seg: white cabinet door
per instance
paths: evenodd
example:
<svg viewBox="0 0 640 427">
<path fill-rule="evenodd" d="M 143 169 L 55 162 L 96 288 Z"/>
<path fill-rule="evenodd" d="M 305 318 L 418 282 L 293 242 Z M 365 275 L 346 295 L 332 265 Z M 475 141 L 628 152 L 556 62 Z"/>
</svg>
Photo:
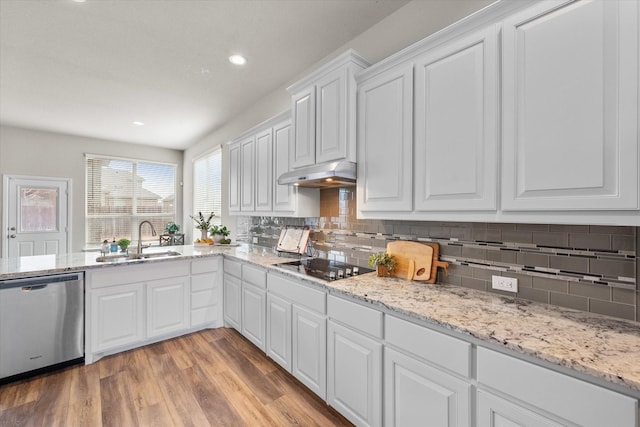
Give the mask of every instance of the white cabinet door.
<svg viewBox="0 0 640 427">
<path fill-rule="evenodd" d="M 476 425 L 479 427 L 561 427 L 564 425 L 548 419 L 529 410 L 481 390 L 477 391 L 477 420 Z"/>
<path fill-rule="evenodd" d="M 384 371 L 385 381 L 384 400 L 385 426 L 416 426 L 421 425 L 450 427 L 459 426 L 471 426 L 471 385 L 465 382 L 395 350 L 385 346 L 384 355 Z"/>
<path fill-rule="evenodd" d="M 158 336 L 189 328 L 189 308 L 190 298 L 189 277 L 178 277 L 167 279 L 151 281 L 147 283 L 146 296 L 147 303 L 146 307 L 147 319 L 147 338 Z"/>
<path fill-rule="evenodd" d="M 224 276 L 223 293 L 223 305 L 224 319 L 227 324 L 241 332 L 241 280 L 226 274 Z"/>
<path fill-rule="evenodd" d="M 307 89 L 297 93 L 292 96 L 292 109 L 293 139 L 291 149 L 291 168 L 297 168 L 315 164 L 315 133 L 316 113 L 315 86 L 312 86 Z"/>
<path fill-rule="evenodd" d="M 241 332 L 247 339 L 253 343 L 264 352 L 265 348 L 266 320 L 266 291 L 257 287 L 250 285 L 243 281 L 242 284 L 242 311 Z"/>
<path fill-rule="evenodd" d="M 312 391 L 322 398 L 326 399 L 326 317 L 315 313 L 298 306 L 292 306 L 292 374 Z"/>
<path fill-rule="evenodd" d="M 363 426 L 382 426 L 382 344 L 344 327 L 330 320 L 328 324 L 327 365 L 327 402 L 356 425 Z"/>
<path fill-rule="evenodd" d="M 316 85 L 317 95 L 316 135 L 315 158 L 316 163 L 322 163 L 347 158 L 347 109 L 348 105 L 347 90 L 347 69 L 342 68 L 328 74 L 318 81 Z"/>
<path fill-rule="evenodd" d="M 255 138 L 253 136 L 244 140 L 240 144 L 240 159 L 241 169 L 240 190 L 240 210 L 250 212 L 254 211 L 255 207 Z"/>
<path fill-rule="evenodd" d="M 279 176 L 289 171 L 289 158 L 291 139 L 291 122 L 288 120 L 278 124 L 273 127 L 273 151 L 274 171 L 273 210 L 276 212 L 291 212 L 295 210 L 294 186 L 290 185 L 278 185 L 277 182 Z"/>
<path fill-rule="evenodd" d="M 413 138 L 413 65 L 407 64 L 363 82 L 358 89 L 358 175 L 357 186 L 358 208 L 361 212 L 385 211 L 390 212 L 410 212 L 413 208 L 412 166 L 413 162 L 413 152 L 412 148 Z"/>
<path fill-rule="evenodd" d="M 91 290 L 91 323 L 92 333 L 91 352 L 96 353 L 144 340 L 144 283 L 135 283 Z"/>
<path fill-rule="evenodd" d="M 228 207 L 230 212 L 240 212 L 240 190 L 241 176 L 240 157 L 241 159 L 240 150 L 240 143 L 229 146 L 229 205 Z"/>
<path fill-rule="evenodd" d="M 503 106 L 503 184 L 502 205 L 504 210 L 619 210 L 638 209 L 638 10 L 640 3 L 636 1 L 602 1 L 542 2 L 505 20 L 503 27 Z"/>
<path fill-rule="evenodd" d="M 256 176 L 255 189 L 256 187 L 255 208 L 256 211 L 272 211 L 273 177 L 273 156 L 272 129 L 270 128 L 261 132 L 256 135 L 256 160 L 255 164 L 256 172 Z"/>
<path fill-rule="evenodd" d="M 496 210 L 496 202 L 498 159 L 498 26 L 492 26 L 485 30 L 437 48 L 420 57 L 415 63 L 415 207 L 416 211 L 469 210 Z"/>
<path fill-rule="evenodd" d="M 288 371 L 291 372 L 292 328 L 292 304 L 270 293 L 267 296 L 267 322 L 266 345 L 266 354 Z"/>
</svg>

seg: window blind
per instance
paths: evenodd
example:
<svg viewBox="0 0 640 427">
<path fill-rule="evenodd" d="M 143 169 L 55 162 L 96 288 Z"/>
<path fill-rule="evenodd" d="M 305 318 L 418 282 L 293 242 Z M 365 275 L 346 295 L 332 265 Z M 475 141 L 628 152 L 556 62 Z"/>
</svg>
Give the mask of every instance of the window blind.
<svg viewBox="0 0 640 427">
<path fill-rule="evenodd" d="M 105 239 L 109 241 L 125 238 L 134 241 L 138 241 L 138 226 L 141 221 L 148 220 L 153 224 L 158 234 L 163 233 L 166 223 L 175 221 L 176 215 L 175 197 L 176 193 L 176 165 L 90 155 L 85 158 L 86 180 L 86 227 L 85 240 L 88 245 L 100 243 Z M 156 240 L 149 226 L 143 226 L 142 240 Z"/>
<path fill-rule="evenodd" d="M 202 212 L 206 219 L 210 212 L 214 212 L 216 216 L 212 219 L 212 225 L 221 225 L 222 195 L 221 186 L 222 150 L 219 148 L 194 160 L 193 171 L 193 211 L 194 217 L 198 212 Z M 195 222 L 191 224 L 195 229 Z"/>
</svg>

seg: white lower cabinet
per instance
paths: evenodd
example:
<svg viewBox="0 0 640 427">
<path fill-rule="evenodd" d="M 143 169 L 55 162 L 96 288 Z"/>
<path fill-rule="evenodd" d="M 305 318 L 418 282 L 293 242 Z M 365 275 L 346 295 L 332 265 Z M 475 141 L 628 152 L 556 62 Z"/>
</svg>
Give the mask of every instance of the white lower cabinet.
<svg viewBox="0 0 640 427">
<path fill-rule="evenodd" d="M 238 278 L 225 274 L 224 276 L 223 293 L 223 305 L 224 319 L 225 323 L 239 331 L 241 328 L 241 282 Z"/>
<path fill-rule="evenodd" d="M 266 354 L 290 373 L 292 368 L 292 335 L 291 331 L 292 327 L 292 314 L 291 303 L 273 294 L 267 293 L 267 325 L 266 348 Z"/>
<path fill-rule="evenodd" d="M 360 426 L 381 426 L 381 384 L 382 362 L 382 344 L 329 320 L 328 325 L 328 395 L 327 400 L 329 404 L 335 408 L 353 423 Z"/>
<path fill-rule="evenodd" d="M 487 392 L 480 390 L 477 393 L 477 421 L 476 425 L 479 427 L 561 427 L 563 424 L 558 423 L 529 410 Z"/>
<path fill-rule="evenodd" d="M 326 399 L 326 293 L 278 274 L 270 273 L 267 277 L 267 325 L 266 354 L 291 373 L 308 388 L 322 398 Z"/>
<path fill-rule="evenodd" d="M 326 399 L 326 341 L 327 337 L 326 324 L 326 316 L 306 309 L 299 306 L 292 306 L 292 374 L 312 391 L 322 398 Z"/>
<path fill-rule="evenodd" d="M 330 295 L 328 303 L 327 374 L 327 402 L 357 426 L 382 426 L 382 364 L 383 346 L 380 340 L 382 336 L 382 313 L 377 311 Z"/>
<path fill-rule="evenodd" d="M 241 333 L 250 341 L 264 352 L 265 350 L 266 316 L 265 312 L 266 306 L 266 291 L 259 288 L 243 282 L 241 289 L 242 312 Z"/>
<path fill-rule="evenodd" d="M 144 283 L 134 283 L 124 285 L 102 288 L 91 291 L 91 336 L 90 349 L 87 353 L 104 351 L 134 343 L 144 339 Z"/>
<path fill-rule="evenodd" d="M 147 337 L 154 337 L 189 328 L 189 277 L 178 277 L 154 281 L 147 284 L 146 292 L 147 306 Z"/>
<path fill-rule="evenodd" d="M 517 358 L 480 347 L 477 352 L 477 375 L 479 392 L 478 419 L 478 426 L 547 426 L 551 425 L 595 427 L 607 426 L 626 427 L 636 427 L 638 422 L 638 400 L 522 360 Z M 509 401 L 498 398 L 490 394 L 499 394 Z M 527 424 L 528 419 L 534 420 Z"/>
<path fill-rule="evenodd" d="M 85 273 L 86 285 L 86 295 L 85 362 L 91 363 L 106 355 L 126 350 L 207 327 L 217 326 L 218 310 L 218 294 L 221 290 L 219 282 L 219 257 L 201 260 L 181 260 L 116 266 L 90 270 Z"/>
<path fill-rule="evenodd" d="M 443 426 L 450 427 L 471 425 L 471 384 L 446 373 L 412 357 L 406 355 L 389 347 L 385 347 L 384 356 L 384 375 L 385 387 L 384 400 L 385 426 Z"/>
</svg>

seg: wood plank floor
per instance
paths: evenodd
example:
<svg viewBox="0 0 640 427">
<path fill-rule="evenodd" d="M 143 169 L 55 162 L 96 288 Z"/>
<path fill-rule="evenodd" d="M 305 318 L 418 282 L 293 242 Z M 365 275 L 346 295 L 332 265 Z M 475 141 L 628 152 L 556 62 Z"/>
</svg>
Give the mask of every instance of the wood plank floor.
<svg viewBox="0 0 640 427">
<path fill-rule="evenodd" d="M 241 336 L 232 329 L 221 328 L 203 331 L 104 358 L 91 365 L 70 367 L 63 370 L 0 386 L 0 426 L 112 426 L 117 427 L 140 426 L 351 426 L 349 422 Z"/>
</svg>

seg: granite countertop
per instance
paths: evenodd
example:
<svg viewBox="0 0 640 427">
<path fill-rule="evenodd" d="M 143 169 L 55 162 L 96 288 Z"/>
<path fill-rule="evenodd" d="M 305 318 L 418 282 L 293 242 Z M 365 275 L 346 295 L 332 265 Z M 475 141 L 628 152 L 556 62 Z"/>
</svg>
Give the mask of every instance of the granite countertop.
<svg viewBox="0 0 640 427">
<path fill-rule="evenodd" d="M 456 286 L 415 282 L 394 278 L 380 278 L 371 273 L 331 282 L 313 278 L 270 266 L 286 260 L 269 249 L 247 245 L 234 247 L 212 246 L 180 246 L 149 249 L 144 252 L 175 250 L 183 254 L 167 259 L 172 260 L 224 255 L 266 267 L 326 290 L 330 293 L 355 299 L 381 309 L 388 313 L 396 313 L 427 325 L 435 325 L 526 355 L 577 371 L 624 387 L 637 396 L 640 391 L 640 323 L 477 291 Z M 67 255 L 26 257 L 0 260 L 0 280 L 32 274 L 50 274 L 68 271 L 110 267 L 142 262 L 165 262 L 167 258 L 121 263 L 99 263 L 95 261 L 96 253 L 77 253 Z"/>
</svg>

